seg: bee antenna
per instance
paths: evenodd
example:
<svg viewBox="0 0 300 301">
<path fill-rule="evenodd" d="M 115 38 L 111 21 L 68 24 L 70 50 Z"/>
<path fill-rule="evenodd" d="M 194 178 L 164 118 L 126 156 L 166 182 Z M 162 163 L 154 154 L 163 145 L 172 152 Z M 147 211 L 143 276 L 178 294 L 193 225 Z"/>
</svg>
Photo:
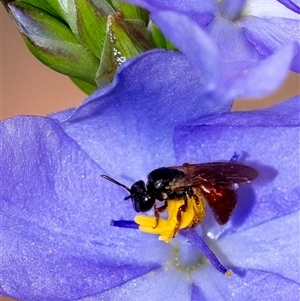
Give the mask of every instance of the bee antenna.
<svg viewBox="0 0 300 301">
<path fill-rule="evenodd" d="M 131 192 L 129 188 L 125 185 L 121 183 L 106 175 L 102 175 L 100 176 L 107 180 L 113 182 L 114 184 L 118 184 L 117 185 L 122 187 L 128 191 Z M 131 197 L 130 195 L 128 198 Z"/>
</svg>

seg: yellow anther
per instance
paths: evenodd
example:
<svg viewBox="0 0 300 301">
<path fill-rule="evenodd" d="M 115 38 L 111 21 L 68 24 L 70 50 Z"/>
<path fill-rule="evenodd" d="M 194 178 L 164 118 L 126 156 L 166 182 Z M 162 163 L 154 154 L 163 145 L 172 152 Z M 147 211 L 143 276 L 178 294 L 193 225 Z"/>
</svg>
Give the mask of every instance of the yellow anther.
<svg viewBox="0 0 300 301">
<path fill-rule="evenodd" d="M 198 223 L 203 219 L 205 215 L 205 211 L 201 201 L 201 205 L 196 203 L 194 198 L 190 198 L 188 202 L 187 210 L 185 212 L 181 211 L 181 219 L 179 224 L 177 216 L 179 209 L 184 204 L 184 200 L 177 200 L 169 201 L 167 209 L 168 219 L 160 218 L 159 219 L 157 227 L 155 227 L 156 223 L 156 217 L 152 216 L 139 215 L 134 218 L 135 222 L 139 224 L 139 230 L 148 233 L 155 234 L 159 235 L 159 240 L 162 240 L 168 243 L 170 239 L 174 237 L 176 228 L 182 229 L 188 227 L 194 226 L 194 220 Z M 201 213 L 199 216 L 199 211 Z"/>
</svg>

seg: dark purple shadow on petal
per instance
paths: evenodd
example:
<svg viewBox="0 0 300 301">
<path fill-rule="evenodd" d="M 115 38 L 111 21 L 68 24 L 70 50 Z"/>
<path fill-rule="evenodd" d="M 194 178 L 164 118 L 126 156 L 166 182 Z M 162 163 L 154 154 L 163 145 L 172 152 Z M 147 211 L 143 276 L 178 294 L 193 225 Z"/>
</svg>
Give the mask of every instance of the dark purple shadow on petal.
<svg viewBox="0 0 300 301">
<path fill-rule="evenodd" d="M 248 217 L 251 213 L 254 208 L 256 196 L 255 190 L 251 184 L 246 184 L 240 186 L 237 191 L 238 193 L 238 200 L 237 205 L 234 211 L 230 220 L 230 224 L 234 227 L 238 227 L 242 225 L 246 221 Z M 274 180 L 278 174 L 278 171 L 271 167 L 263 164 L 259 165 L 255 163 L 245 161 L 245 159 L 241 158 L 240 162 L 244 162 L 257 170 L 259 173 L 259 177 L 252 182 L 256 185 L 266 185 Z"/>
<path fill-rule="evenodd" d="M 206 301 L 207 299 L 205 297 L 202 292 L 197 285 L 193 284 L 192 285 L 192 290 L 191 301 Z"/>
<path fill-rule="evenodd" d="M 238 189 L 238 201 L 233 213 L 230 219 L 232 225 L 236 227 L 237 227 L 244 223 L 247 218 L 253 209 L 254 205 L 255 195 L 253 188 L 249 187 L 242 187 Z"/>
</svg>

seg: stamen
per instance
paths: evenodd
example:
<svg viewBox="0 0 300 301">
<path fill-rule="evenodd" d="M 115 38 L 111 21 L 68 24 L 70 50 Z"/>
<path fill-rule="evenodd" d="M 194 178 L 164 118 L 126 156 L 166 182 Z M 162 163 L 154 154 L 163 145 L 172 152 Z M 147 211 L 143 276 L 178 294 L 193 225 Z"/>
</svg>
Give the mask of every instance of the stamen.
<svg viewBox="0 0 300 301">
<path fill-rule="evenodd" d="M 233 162 L 237 162 L 237 161 L 239 157 L 240 156 L 236 153 L 238 152 L 234 152 L 234 153 L 230 160 L 228 161 Z"/>
<path fill-rule="evenodd" d="M 139 226 L 136 222 L 127 220 L 111 220 L 110 225 L 113 226 L 117 227 L 126 228 L 138 229 L 139 227 Z"/>
<path fill-rule="evenodd" d="M 187 238 L 191 243 L 198 247 L 203 254 L 208 260 L 217 270 L 223 274 L 228 277 L 232 277 L 232 271 L 224 266 L 218 259 L 200 235 L 193 229 L 185 230 L 180 230 L 180 234 Z M 139 222 L 143 221 L 142 231 L 146 232 L 144 228 L 147 228 L 146 224 L 148 223 L 148 229 L 150 233 L 155 234 L 160 234 L 160 240 L 167 242 L 172 238 L 174 227 L 169 228 L 169 222 L 163 219 L 159 219 L 160 227 L 152 228 L 155 223 L 155 218 L 147 219 L 151 217 L 142 216 L 138 216 L 138 220 Z M 110 226 L 125 228 L 137 229 L 141 230 L 141 225 L 140 225 L 134 221 L 126 220 L 111 220 Z M 144 221 L 143 219 L 146 217 Z"/>
<path fill-rule="evenodd" d="M 185 212 L 181 212 L 181 220 L 179 224 L 177 217 L 179 209 L 184 203 L 184 200 L 169 201 L 167 209 L 168 215 L 167 219 L 160 217 L 157 226 L 156 223 L 156 219 L 154 216 L 138 215 L 134 218 L 135 222 L 139 224 L 139 230 L 146 233 L 155 234 L 159 235 L 159 240 L 165 241 L 168 244 L 169 240 L 175 237 L 177 233 L 175 230 L 179 225 L 178 229 L 182 229 L 188 227 L 192 222 L 195 217 L 195 214 L 193 204 L 195 203 L 194 199 L 191 199 L 190 204 Z"/>
<path fill-rule="evenodd" d="M 191 229 L 187 231 L 183 230 L 180 231 L 180 234 L 189 239 L 190 242 L 195 245 L 201 250 L 203 254 L 216 269 L 223 274 L 224 274 L 228 277 L 232 276 L 232 271 L 226 268 L 218 259 L 203 239 L 194 229 Z"/>
</svg>

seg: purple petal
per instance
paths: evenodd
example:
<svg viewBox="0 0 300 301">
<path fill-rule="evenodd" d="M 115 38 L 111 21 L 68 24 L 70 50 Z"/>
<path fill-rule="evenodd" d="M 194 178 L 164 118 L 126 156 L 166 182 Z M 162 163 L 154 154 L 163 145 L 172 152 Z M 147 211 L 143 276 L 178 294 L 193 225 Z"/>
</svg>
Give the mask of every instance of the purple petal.
<svg viewBox="0 0 300 301">
<path fill-rule="evenodd" d="M 224 255 L 226 254 L 231 265 L 246 270 L 253 269 L 270 272 L 295 282 L 300 283 L 300 273 L 299 266 L 295 263 L 299 261 L 299 238 L 300 233 L 298 225 L 299 223 L 299 211 L 274 219 L 253 228 L 222 237 L 218 242 L 218 246 Z"/>
<path fill-rule="evenodd" d="M 278 49 L 277 53 L 272 57 L 266 58 L 266 53 L 261 53 L 251 45 L 247 39 L 248 37 L 242 29 L 235 24 L 223 18 L 216 17 L 210 24 L 207 29 L 210 34 L 216 42 L 218 46 L 222 60 L 222 79 L 224 91 L 226 91 L 233 97 L 262 97 L 272 92 L 277 89 L 286 77 L 288 72 L 291 67 L 291 63 L 294 57 L 298 52 L 288 36 L 284 39 L 279 39 L 283 45 L 274 48 L 268 55 L 273 54 Z M 285 44 L 290 46 L 283 47 Z"/>
<path fill-rule="evenodd" d="M 297 48 L 295 44 L 291 44 L 286 46 L 264 60 L 260 62 L 254 67 L 244 71 L 242 75 L 227 83 L 227 89 L 228 93 L 234 97 L 244 98 L 255 97 L 263 97 L 275 91 L 279 87 L 280 87 L 286 78 L 289 72 L 291 64 L 293 58 L 297 52 Z"/>
<path fill-rule="evenodd" d="M 91 96 L 78 108 L 70 119 L 62 123 L 64 129 L 82 148 L 98 164 L 103 168 L 108 175 L 122 182 L 121 176 L 125 176 L 128 183 L 146 176 L 153 168 L 165 165 L 170 165 L 175 162 L 173 150 L 173 131 L 175 126 L 179 124 L 203 115 L 203 110 L 198 105 L 197 92 L 206 89 L 202 79 L 201 70 L 192 65 L 182 54 L 163 51 L 153 51 L 145 54 L 130 62 L 121 69 L 114 83 L 107 88 L 99 91 Z M 216 110 L 213 106 L 211 112 Z"/>
<path fill-rule="evenodd" d="M 141 7 L 145 8 L 152 13 L 160 11 L 172 11 L 181 13 L 186 15 L 190 18 L 195 21 L 202 26 L 206 26 L 209 22 L 214 16 L 215 12 L 218 10 L 218 6 L 215 0 L 208 0 L 204 1 L 192 0 L 187 1 L 177 0 L 172 1 L 166 0 L 126 0 L 126 1 Z"/>
<path fill-rule="evenodd" d="M 113 288 L 97 296 L 99 300 L 112 300 L 110 301 L 119 300 L 150 300 L 157 301 L 164 300 L 168 301 L 170 300 L 175 301 L 190 300 L 191 292 L 191 283 L 186 280 L 185 276 L 178 272 L 171 266 L 169 267 L 167 263 L 166 266 L 152 271 L 136 279 L 130 280 L 120 287 Z M 152 252 L 156 252 L 154 248 L 151 253 L 147 255 L 152 257 Z M 85 299 L 81 301 L 90 301 Z"/>
<path fill-rule="evenodd" d="M 220 16 L 216 16 L 212 21 L 207 28 L 208 33 L 212 36 L 218 47 L 222 61 L 222 80 L 225 82 L 233 78 L 240 76 L 248 69 L 256 66 L 257 63 L 263 58 L 249 43 L 246 39 L 242 30 L 232 22 Z"/>
<path fill-rule="evenodd" d="M 195 49 L 197 44 L 193 46 L 194 40 L 187 38 L 190 29 L 184 29 L 186 25 L 182 26 L 181 18 L 175 20 L 175 13 L 183 14 L 196 23 L 191 25 L 192 33 L 196 31 L 193 27 L 198 25 L 206 29 L 211 36 L 216 42 L 220 51 L 223 63 L 222 70 L 225 78 L 231 78 L 240 74 L 250 68 L 255 66 L 258 62 L 275 51 L 294 41 L 299 41 L 299 16 L 293 11 L 289 9 L 298 10 L 297 6 L 291 1 L 284 1 L 285 6 L 273 0 L 267 0 L 263 1 L 253 0 L 245 2 L 244 0 L 226 1 L 222 1 L 218 6 L 216 1 L 178 1 L 132 0 L 128 2 L 147 8 L 151 13 L 150 17 L 154 19 L 168 38 L 181 50 L 185 53 L 187 53 L 185 49 L 192 45 L 193 51 L 189 51 L 190 58 L 194 61 L 201 56 L 190 56 L 191 53 L 195 53 Z M 294 59 L 291 70 L 299 72 L 299 57 Z M 158 13 L 162 16 L 166 13 L 166 18 L 157 18 Z M 167 14 L 169 14 L 174 15 L 168 20 Z M 187 20 L 182 23 L 187 24 Z"/>
<path fill-rule="evenodd" d="M 288 8 L 288 2 L 293 2 L 289 0 L 282 0 L 286 3 L 284 4 L 280 3 L 280 1 L 268 0 L 250 0 L 248 1 L 247 1 L 243 11 L 243 15 L 246 16 L 252 16 L 270 19 L 274 17 L 276 18 L 277 17 L 285 19 L 298 19 L 299 21 L 299 17 L 297 13 L 296 13 L 292 10 Z"/>
<path fill-rule="evenodd" d="M 208 30 L 217 42 L 222 58 L 222 68 L 220 69 L 220 62 L 213 43 L 199 27 L 196 23 L 190 21 L 184 16 L 179 14 L 167 12 L 153 14 L 154 19 L 166 32 L 171 40 L 177 41 L 177 45 L 189 58 L 192 62 L 202 70 L 203 80 L 207 87 L 207 89 L 200 91 L 198 97 L 199 101 L 199 105 L 203 111 L 210 110 L 207 114 L 213 111 L 215 107 L 220 107 L 219 111 L 226 110 L 226 105 L 231 105 L 232 100 L 237 97 L 261 97 L 269 94 L 278 88 L 282 83 L 288 74 L 292 60 L 296 52 L 294 45 L 290 45 L 283 48 L 278 52 L 263 60 L 261 55 L 258 55 L 256 50 L 252 47 L 246 39 L 242 30 L 224 18 L 216 17 L 209 26 Z M 181 30 L 186 33 L 184 34 L 179 30 L 174 31 L 172 26 L 176 20 L 183 26 Z M 222 82 L 220 82 L 219 70 L 222 70 Z M 229 47 L 233 50 L 228 51 Z M 195 42 L 190 43 L 191 40 Z"/>
<path fill-rule="evenodd" d="M 235 20 L 239 18 L 242 11 L 247 0 L 224 0 L 219 4 L 220 6 L 221 14 L 225 17 L 230 20 Z"/>
<path fill-rule="evenodd" d="M 241 155 L 240 161 L 252 166 L 258 170 L 260 174 L 251 186 L 245 185 L 239 189 L 239 201 L 230 223 L 225 227 L 216 229 L 210 236 L 217 236 L 225 230 L 234 231 L 251 227 L 273 218 L 293 212 L 299 209 L 300 188 L 298 179 L 299 163 L 299 96 L 269 109 L 248 112 L 235 112 L 204 118 L 188 125 L 179 127 L 175 133 L 175 148 L 178 165 L 186 162 L 195 163 L 230 159 L 234 151 Z"/>
<path fill-rule="evenodd" d="M 187 55 L 191 62 L 193 62 L 198 68 L 202 70 L 202 74 L 204 82 L 210 89 L 215 89 L 219 83 L 220 77 L 220 73 L 219 68 L 220 64 L 220 60 L 216 45 L 206 32 L 192 20 L 186 17 L 185 15 L 170 11 L 165 11 L 152 14 L 152 18 L 161 29 L 166 36 L 185 54 Z M 174 31 L 174 24 L 181 24 Z"/>
<path fill-rule="evenodd" d="M 244 18 L 239 22 L 240 26 L 244 29 L 245 36 L 251 44 L 261 55 L 265 56 L 269 55 L 273 53 L 284 46 L 293 42 L 297 42 L 297 56 L 294 60 L 292 66 L 294 71 L 299 72 L 299 45 L 300 41 L 299 20 L 288 19 L 282 18 L 269 18 L 267 19 L 250 16 Z"/>
<path fill-rule="evenodd" d="M 296 299 L 299 294 L 299 284 L 296 283 L 279 275 L 259 270 L 246 270 L 242 276 L 235 275 L 230 278 L 227 278 L 220 274 L 216 275 L 209 268 L 203 269 L 194 277 L 197 277 L 197 283 L 196 283 L 202 292 L 206 301 L 224 300 L 224 296 L 231 296 L 232 300 L 270 300 L 279 301 L 283 300 L 292 301 Z"/>
<path fill-rule="evenodd" d="M 217 5 L 215 0 L 209 0 L 198 2 L 200 1 L 195 0 L 183 1 L 185 2 L 178 0 L 174 0 L 171 2 L 167 0 L 128 0 L 125 2 L 129 2 L 134 4 L 138 6 L 140 6 L 152 11 L 163 10 L 169 10 L 173 9 L 175 11 L 192 11 L 213 10 L 217 8 Z"/>
<path fill-rule="evenodd" d="M 191 301 L 206 301 L 206 299 L 202 292 L 199 288 L 199 287 L 193 284 L 192 291 Z"/>
<path fill-rule="evenodd" d="M 22 300 L 72 300 L 99 293 L 157 268 L 162 261 L 167 245 L 163 245 L 151 257 L 143 256 L 145 245 L 140 243 L 141 232 L 128 229 L 119 229 L 110 226 L 110 219 L 124 216 L 132 218 L 134 213 L 130 204 L 122 201 L 122 193 L 99 176 L 104 172 L 86 154 L 77 144 L 64 133 L 58 124 L 47 118 L 35 117 L 17 117 L 1 123 L 2 150 L 1 179 L 1 212 L 2 222 L 1 243 L 2 247 L 1 276 L 1 286 L 0 293 Z M 148 248 L 155 248 L 157 237 L 144 235 L 144 241 Z"/>
</svg>

